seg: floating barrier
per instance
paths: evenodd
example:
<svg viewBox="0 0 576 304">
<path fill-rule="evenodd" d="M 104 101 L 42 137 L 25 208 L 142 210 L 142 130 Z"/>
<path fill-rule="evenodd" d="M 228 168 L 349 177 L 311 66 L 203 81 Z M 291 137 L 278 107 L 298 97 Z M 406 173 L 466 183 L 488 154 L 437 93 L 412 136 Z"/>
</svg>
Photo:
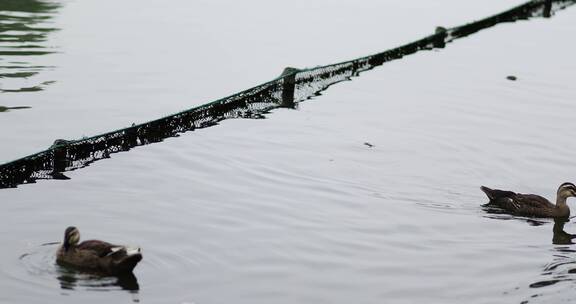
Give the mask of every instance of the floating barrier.
<svg viewBox="0 0 576 304">
<path fill-rule="evenodd" d="M 387 62 L 424 50 L 443 48 L 449 43 L 500 23 L 511 22 L 537 17 L 550 17 L 556 12 L 576 3 L 576 0 L 533 0 L 493 16 L 452 28 L 437 27 L 434 34 L 405 45 L 379 53 L 339 63 L 305 69 L 287 68 L 278 78 L 230 96 L 165 117 L 126 128 L 78 140 L 56 140 L 54 144 L 46 150 L 11 162 L 0 165 L 0 188 L 15 187 L 20 184 L 33 183 L 40 179 L 69 179 L 63 173 L 82 168 L 96 161 L 110 157 L 111 154 L 129 150 L 135 147 L 159 142 L 166 138 L 175 137 L 180 133 L 213 126 L 226 119 L 235 118 L 243 118 L 258 119 L 275 108 L 295 108 L 301 102 L 318 95 L 332 85 L 350 79 Z"/>
</svg>

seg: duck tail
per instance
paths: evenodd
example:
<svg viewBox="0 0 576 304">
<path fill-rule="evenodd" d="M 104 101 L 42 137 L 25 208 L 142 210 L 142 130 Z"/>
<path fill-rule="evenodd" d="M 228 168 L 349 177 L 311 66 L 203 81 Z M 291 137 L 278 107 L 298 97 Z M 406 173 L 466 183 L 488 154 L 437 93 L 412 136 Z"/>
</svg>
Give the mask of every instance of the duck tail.
<svg viewBox="0 0 576 304">
<path fill-rule="evenodd" d="M 480 187 L 480 188 L 487 196 L 490 200 L 493 200 L 494 198 L 494 190 L 490 188 L 483 186 Z"/>
<path fill-rule="evenodd" d="M 118 273 L 130 273 L 142 259 L 142 254 L 140 253 L 136 253 L 134 254 L 128 255 L 125 257 L 116 262 L 116 268 Z"/>
</svg>

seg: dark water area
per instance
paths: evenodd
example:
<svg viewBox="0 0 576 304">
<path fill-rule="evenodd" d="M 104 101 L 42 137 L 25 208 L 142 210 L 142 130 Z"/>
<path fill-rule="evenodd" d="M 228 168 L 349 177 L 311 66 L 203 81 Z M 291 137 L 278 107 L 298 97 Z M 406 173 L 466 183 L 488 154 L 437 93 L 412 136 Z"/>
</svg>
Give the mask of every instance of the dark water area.
<svg viewBox="0 0 576 304">
<path fill-rule="evenodd" d="M 575 272 L 574 223 L 527 219 L 492 213 L 481 207 L 487 200 L 478 187 L 484 185 L 554 198 L 556 188 L 564 181 L 575 181 L 573 105 L 576 43 L 574 39 L 576 11 L 572 6 L 548 19 L 535 19 L 500 25 L 453 43 L 445 49 L 423 52 L 385 64 L 350 81 L 339 83 L 294 109 L 280 108 L 260 119 L 235 119 L 121 153 L 82 169 L 65 173 L 70 180 L 51 180 L 0 191 L 1 216 L 0 303 L 230 303 L 418 303 L 545 303 L 574 302 Z M 152 1 L 131 8 L 131 16 L 120 12 L 133 1 L 120 4 L 101 27 L 86 27 L 107 6 L 101 1 L 60 1 L 49 32 L 43 44 L 57 46 L 56 54 L 29 55 L 26 66 L 54 66 L 40 71 L 36 76 L 57 81 L 40 92 L 0 93 L 1 106 L 31 105 L 31 109 L 0 112 L 1 159 L 6 161 L 47 148 L 57 138 L 79 138 L 131 125 L 177 111 L 235 92 L 279 74 L 284 66 L 313 66 L 376 52 L 432 34 L 436 25 L 457 25 L 507 9 L 521 2 L 486 1 L 481 4 L 453 2 L 366 2 L 354 22 L 333 22 L 356 7 L 353 2 L 340 2 L 326 15 L 327 5 L 294 3 L 291 13 L 306 8 L 303 17 L 314 16 L 334 26 L 309 37 L 310 25 L 280 18 L 272 4 L 253 2 L 268 14 L 244 12 L 242 18 L 226 14 L 228 24 L 203 23 L 222 3 L 234 8 L 233 2 L 189 4 L 179 1 L 180 9 L 166 8 Z M 79 227 L 84 237 L 142 246 L 144 258 L 131 277 L 97 277 L 60 268 L 53 261 L 63 230 L 71 224 Z M 231 24 L 254 36 L 235 37 Z M 334 38 L 347 33 L 351 40 L 345 45 Z M 277 26 L 257 31 L 270 20 L 277 20 Z M 364 35 L 362 30 L 379 23 L 378 30 Z M 222 59 L 221 65 L 209 60 L 209 53 Z M 301 43 L 285 42 L 287 37 L 301 37 Z M 154 33 L 158 43 L 150 44 L 150 33 Z"/>
</svg>

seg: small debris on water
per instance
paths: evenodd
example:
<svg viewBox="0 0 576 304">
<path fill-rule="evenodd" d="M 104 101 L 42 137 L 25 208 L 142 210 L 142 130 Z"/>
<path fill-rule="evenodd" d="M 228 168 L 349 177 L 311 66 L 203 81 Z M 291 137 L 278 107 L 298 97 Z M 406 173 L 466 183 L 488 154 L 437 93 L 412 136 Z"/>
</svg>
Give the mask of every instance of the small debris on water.
<svg viewBox="0 0 576 304">
<path fill-rule="evenodd" d="M 512 75 L 510 75 L 505 78 L 512 81 L 516 81 L 517 79 L 517 77 Z"/>
<path fill-rule="evenodd" d="M 374 145 L 368 142 L 364 142 L 364 146 L 365 145 L 371 148 L 375 146 Z"/>
</svg>

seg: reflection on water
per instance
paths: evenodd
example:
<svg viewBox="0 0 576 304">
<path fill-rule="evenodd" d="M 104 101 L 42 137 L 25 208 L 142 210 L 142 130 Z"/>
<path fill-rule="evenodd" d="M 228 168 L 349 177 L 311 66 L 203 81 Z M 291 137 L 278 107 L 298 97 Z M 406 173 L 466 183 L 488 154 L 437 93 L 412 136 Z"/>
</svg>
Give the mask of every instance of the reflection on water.
<svg viewBox="0 0 576 304">
<path fill-rule="evenodd" d="M 487 204 L 482 205 L 482 208 L 486 214 L 485 217 L 494 219 L 507 220 L 518 220 L 527 222 L 530 226 L 540 226 L 545 224 L 549 222 L 548 220 L 544 219 L 525 217 L 518 216 L 510 214 L 508 211 L 492 204 L 487 203 Z"/>
<path fill-rule="evenodd" d="M 559 219 L 554 219 L 554 224 L 552 228 L 552 245 L 559 245 L 554 248 L 553 261 L 547 264 L 541 274 L 537 281 L 529 284 L 529 288 L 538 289 L 539 293 L 532 295 L 531 299 L 520 302 L 526 304 L 542 296 L 544 292 L 550 292 L 541 288 L 552 286 L 562 282 L 576 282 L 576 250 L 568 245 L 573 245 L 576 234 L 567 233 L 564 228 L 569 219 Z M 525 221 L 532 226 L 542 226 L 548 224 L 550 220 L 542 219 L 536 219 L 516 216 L 508 214 L 505 210 L 487 204 L 482 206 L 486 213 L 486 217 L 495 219 L 506 220 L 518 220 Z"/>
<path fill-rule="evenodd" d="M 565 224 L 570 221 L 567 219 L 554 219 L 554 224 L 552 228 L 552 244 L 557 246 L 553 248 L 553 261 L 546 264 L 542 272 L 536 281 L 528 285 L 528 288 L 537 289 L 538 293 L 532 295 L 529 300 L 522 301 L 521 303 L 526 304 L 536 300 L 546 293 L 552 292 L 544 288 L 564 282 L 576 282 L 576 249 L 571 247 L 574 243 L 574 239 L 576 238 L 576 234 L 569 233 L 564 230 Z M 517 220 L 524 221 L 533 226 L 543 226 L 550 223 L 547 219 L 535 219 L 515 216 L 507 214 L 504 210 L 487 205 L 483 205 L 483 209 L 487 213 L 486 217 L 495 219 L 506 220 Z"/>
<path fill-rule="evenodd" d="M 140 288 L 137 278 L 133 273 L 125 274 L 118 276 L 101 276 L 79 272 L 73 269 L 57 265 L 56 266 L 57 276 L 61 289 L 66 290 L 81 290 L 104 291 L 108 291 L 120 289 L 131 293 L 133 302 L 139 302 L 138 292 Z"/>
<path fill-rule="evenodd" d="M 119 276 L 114 276 L 106 277 L 83 273 L 76 271 L 76 270 L 56 265 L 57 273 L 58 273 L 57 278 L 60 283 L 60 288 L 68 290 L 73 290 L 81 288 L 91 290 L 105 290 L 118 289 L 118 288 L 137 294 L 140 288 L 136 276 L 132 273 L 126 274 Z"/>
<path fill-rule="evenodd" d="M 33 63 L 36 57 L 48 54 L 54 53 L 54 49 L 47 43 L 49 33 L 57 30 L 51 24 L 51 19 L 60 5 L 51 1 L 29 0 L 1 0 L 0 6 L 0 93 L 21 92 L 33 92 L 42 90 L 54 81 L 37 81 L 36 84 L 30 85 L 29 79 L 38 75 L 41 71 L 51 67 Z"/>
<path fill-rule="evenodd" d="M 553 261 L 547 264 L 540 275 L 544 278 L 530 284 L 529 287 L 533 289 L 537 289 L 538 293 L 532 295 L 530 300 L 526 300 L 521 303 L 528 303 L 540 297 L 546 292 L 551 292 L 544 287 L 550 287 L 563 282 L 567 283 L 572 282 L 576 282 L 576 250 L 570 246 L 558 246 L 553 249 Z M 552 243 L 555 245 L 570 245 L 574 244 L 573 240 L 576 236 L 565 231 L 564 226 L 569 221 L 562 219 L 556 219 L 553 226 L 553 234 Z"/>
<path fill-rule="evenodd" d="M 572 240 L 576 237 L 576 235 L 568 233 L 564 231 L 564 227 L 567 221 L 563 219 L 556 219 L 553 228 L 553 244 L 560 245 L 567 245 L 574 244 Z"/>
</svg>

